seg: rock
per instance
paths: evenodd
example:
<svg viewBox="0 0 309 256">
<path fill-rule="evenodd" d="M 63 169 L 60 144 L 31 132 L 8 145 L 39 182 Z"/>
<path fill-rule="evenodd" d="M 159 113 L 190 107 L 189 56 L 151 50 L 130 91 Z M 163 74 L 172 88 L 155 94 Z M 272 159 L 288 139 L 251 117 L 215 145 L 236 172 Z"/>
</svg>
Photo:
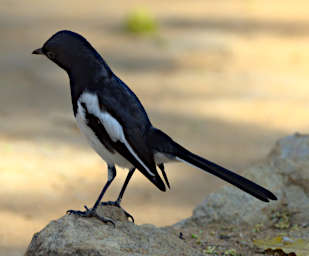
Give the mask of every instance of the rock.
<svg viewBox="0 0 309 256">
<path fill-rule="evenodd" d="M 295 135 L 286 137 L 280 140 L 270 154 L 269 157 L 272 169 L 280 174 L 282 178 L 283 185 L 280 189 L 282 195 L 282 199 L 287 206 L 294 214 L 295 221 L 296 220 L 309 222 L 309 136 L 296 133 Z"/>
<path fill-rule="evenodd" d="M 158 228 L 152 225 L 144 225 L 138 226 L 130 222 L 123 222 L 117 221 L 115 229 L 112 225 L 105 224 L 94 218 L 83 218 L 72 215 L 67 215 L 55 221 L 50 222 L 43 230 L 34 235 L 26 253 L 25 256 L 38 256 L 43 255 L 56 256 L 76 256 L 81 255 L 94 256 L 109 255 L 107 256 L 130 255 L 171 255 L 170 252 L 174 255 L 199 255 L 198 251 L 188 247 L 184 241 L 174 234 L 164 229 Z M 112 215 L 116 217 L 115 208 L 120 212 L 119 216 L 122 215 L 121 210 L 115 207 L 105 209 L 105 214 L 111 215 L 107 212 L 113 211 Z"/>
<path fill-rule="evenodd" d="M 99 220 L 92 218 L 83 218 L 71 215 L 67 215 L 50 223 L 41 231 L 34 235 L 25 256 L 42 255 L 58 255 L 62 256 L 77 255 L 161 255 L 200 255 L 201 252 L 178 236 L 177 232 L 190 232 L 194 226 L 201 230 L 205 227 L 210 227 L 210 223 L 221 223 L 238 225 L 243 224 L 252 226 L 258 223 L 263 223 L 284 206 L 290 212 L 294 212 L 294 220 L 299 220 L 300 224 L 308 225 L 309 220 L 309 136 L 296 134 L 280 140 L 265 160 L 251 167 L 243 175 L 268 188 L 277 195 L 278 200 L 267 204 L 258 200 L 234 187 L 227 186 L 215 193 L 210 194 L 193 212 L 193 216 L 176 224 L 172 227 L 166 228 L 158 228 L 150 224 L 138 226 L 127 221 L 122 211 L 115 207 L 106 207 L 99 209 L 98 213 L 104 211 L 104 216 L 110 217 L 116 220 L 116 229 L 111 225 L 102 224 Z"/>
<path fill-rule="evenodd" d="M 128 222 L 129 222 L 125 214 L 120 208 L 116 207 L 109 206 L 106 206 L 102 207 L 98 207 L 97 210 L 98 215 L 103 216 L 104 216 L 111 219 L 115 221 Z"/>
<path fill-rule="evenodd" d="M 211 194 L 199 205 L 193 210 L 193 216 L 178 223 L 174 226 L 179 228 L 194 224 L 197 225 L 206 225 L 213 222 L 225 222 L 231 224 L 239 224 L 243 223 L 253 225 L 266 221 L 270 211 L 275 210 L 285 204 L 292 212 L 294 209 L 299 220 L 304 219 L 309 219 L 309 136 L 305 135 L 296 134 L 284 138 L 278 141 L 266 160 L 251 167 L 242 175 L 269 189 L 278 196 L 278 201 L 273 201 L 267 205 L 236 188 L 231 186 L 226 186 L 216 192 Z"/>
</svg>

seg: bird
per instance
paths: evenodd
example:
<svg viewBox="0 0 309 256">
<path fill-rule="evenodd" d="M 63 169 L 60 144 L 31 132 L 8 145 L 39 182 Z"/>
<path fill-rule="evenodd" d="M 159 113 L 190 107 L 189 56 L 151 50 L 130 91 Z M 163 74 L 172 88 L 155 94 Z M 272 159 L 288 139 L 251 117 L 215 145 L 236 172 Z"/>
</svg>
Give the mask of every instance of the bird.
<svg viewBox="0 0 309 256">
<path fill-rule="evenodd" d="M 31 53 L 45 56 L 68 73 L 73 111 L 78 127 L 85 136 L 92 147 L 107 164 L 108 174 L 107 181 L 92 208 L 84 206 L 85 210 L 68 210 L 67 213 L 84 217 L 95 217 L 105 223 L 115 224 L 112 219 L 97 214 L 96 210 L 99 205 L 111 205 L 121 208 L 127 217 L 134 222 L 134 217 L 121 207 L 122 198 L 128 184 L 137 168 L 145 177 L 161 191 L 166 191 L 166 187 L 170 188 L 170 184 L 165 171 L 165 164 L 171 162 L 183 162 L 216 176 L 260 200 L 266 202 L 278 199 L 273 193 L 265 188 L 233 172 L 190 151 L 175 141 L 168 135 L 157 127 L 153 126 L 141 102 L 131 89 L 114 73 L 104 59 L 96 50 L 81 34 L 68 30 L 61 30 L 50 37 L 41 47 Z M 105 193 L 116 176 L 116 166 L 125 168 L 129 170 L 127 176 L 116 201 L 101 202 Z M 164 181 L 163 181 L 157 169 L 161 171 Z"/>
</svg>

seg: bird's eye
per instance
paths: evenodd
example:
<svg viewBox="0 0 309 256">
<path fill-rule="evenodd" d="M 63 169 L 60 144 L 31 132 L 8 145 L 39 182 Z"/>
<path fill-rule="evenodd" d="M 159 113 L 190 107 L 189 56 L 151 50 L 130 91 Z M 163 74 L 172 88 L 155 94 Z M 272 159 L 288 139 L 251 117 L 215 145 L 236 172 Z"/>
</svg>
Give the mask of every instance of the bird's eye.
<svg viewBox="0 0 309 256">
<path fill-rule="evenodd" d="M 49 50 L 46 54 L 49 59 L 55 59 L 56 56 L 54 55 L 56 54 L 50 51 Z"/>
</svg>

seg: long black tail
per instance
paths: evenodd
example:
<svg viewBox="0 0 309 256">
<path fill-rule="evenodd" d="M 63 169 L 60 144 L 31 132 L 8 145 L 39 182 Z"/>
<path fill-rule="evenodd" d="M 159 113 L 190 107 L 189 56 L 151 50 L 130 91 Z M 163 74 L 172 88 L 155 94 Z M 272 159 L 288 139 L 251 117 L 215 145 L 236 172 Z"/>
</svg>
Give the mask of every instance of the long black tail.
<svg viewBox="0 0 309 256">
<path fill-rule="evenodd" d="M 261 200 L 265 202 L 269 202 L 269 200 L 276 200 L 277 198 L 273 193 L 257 184 L 243 177 L 216 164 L 198 156 L 186 150 L 180 150 L 176 155 L 177 158 L 182 161 L 193 165 L 218 177 L 234 185 L 244 191 Z"/>
<path fill-rule="evenodd" d="M 264 202 L 269 202 L 269 200 L 277 200 L 277 197 L 273 193 L 259 185 L 229 170 L 216 164 L 201 157 L 192 153 L 181 146 L 175 142 L 168 136 L 160 130 L 155 130 L 153 134 L 155 134 L 153 138 L 155 138 L 157 149 L 161 151 L 162 153 L 166 153 L 175 156 L 179 160 L 187 163 L 199 168 L 216 176 L 230 183 Z"/>
</svg>

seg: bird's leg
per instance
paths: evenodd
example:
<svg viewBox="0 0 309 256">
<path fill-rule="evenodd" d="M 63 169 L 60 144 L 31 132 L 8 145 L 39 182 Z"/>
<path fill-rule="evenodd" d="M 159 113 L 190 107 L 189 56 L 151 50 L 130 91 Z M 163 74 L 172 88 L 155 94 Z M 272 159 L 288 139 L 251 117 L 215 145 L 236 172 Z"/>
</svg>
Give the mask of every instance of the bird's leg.
<svg viewBox="0 0 309 256">
<path fill-rule="evenodd" d="M 132 176 L 135 170 L 135 168 L 131 168 L 133 169 L 130 169 L 128 174 L 122 187 L 118 197 L 116 201 L 114 201 L 102 202 L 102 205 L 110 205 L 118 207 L 122 209 L 128 219 L 131 219 L 134 224 L 134 220 L 133 216 L 123 209 L 120 205 L 120 204 L 122 200 L 123 195 Z"/>
<path fill-rule="evenodd" d="M 68 210 L 67 213 L 70 214 L 74 214 L 83 217 L 95 217 L 105 223 L 107 223 L 109 222 L 115 226 L 115 225 L 114 221 L 108 218 L 100 216 L 96 213 L 96 210 L 100 202 L 106 191 L 114 179 L 116 175 L 116 170 L 114 166 L 108 166 L 108 179 L 101 192 L 98 198 L 92 208 L 89 209 L 87 206 L 84 206 L 86 210 L 85 211 L 73 210 Z"/>
</svg>

